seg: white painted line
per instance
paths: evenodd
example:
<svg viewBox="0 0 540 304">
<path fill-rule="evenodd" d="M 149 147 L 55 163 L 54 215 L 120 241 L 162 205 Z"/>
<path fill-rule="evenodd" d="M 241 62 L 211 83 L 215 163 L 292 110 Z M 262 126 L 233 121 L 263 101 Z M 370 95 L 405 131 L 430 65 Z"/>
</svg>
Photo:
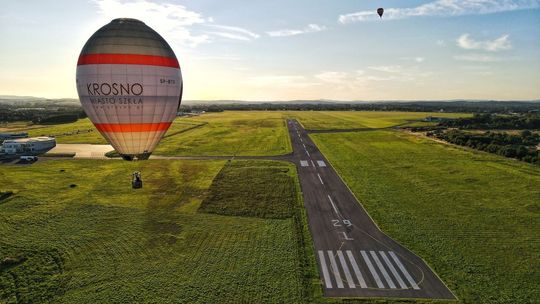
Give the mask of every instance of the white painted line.
<svg viewBox="0 0 540 304">
<path fill-rule="evenodd" d="M 308 167 L 309 165 L 307 160 L 301 160 L 300 163 L 301 167 Z"/>
<path fill-rule="evenodd" d="M 390 261 L 386 255 L 384 251 L 379 251 L 379 253 L 397 281 L 401 289 L 405 289 L 409 288 L 407 286 L 400 276 L 398 272 Z"/>
<path fill-rule="evenodd" d="M 326 288 L 332 288 L 332 285 L 328 269 L 327 268 L 326 262 L 324 254 L 325 253 L 321 250 L 319 250 L 318 253 L 321 266 L 325 283 Z"/>
<path fill-rule="evenodd" d="M 324 185 L 324 183 L 320 175 L 320 174 L 317 173 L 317 175 L 320 181 L 320 183 Z"/>
<path fill-rule="evenodd" d="M 407 280 L 415 290 L 419 290 L 420 289 L 416 282 L 414 280 L 403 265 L 397 256 L 393 251 L 388 252 L 398 267 L 404 275 Z"/>
<path fill-rule="evenodd" d="M 387 283 L 391 289 L 396 289 L 396 286 L 390 277 L 388 273 L 382 264 L 375 251 L 370 251 L 372 257 L 380 271 L 385 279 Z"/>
<path fill-rule="evenodd" d="M 367 288 L 367 285 L 362 275 L 355 259 L 352 252 L 349 250 L 346 251 L 346 252 L 353 269 L 354 272 L 359 283 L 361 288 Z"/>
<path fill-rule="evenodd" d="M 312 159 L 311 162 L 311 163 L 314 168 L 315 166 L 315 165 Z"/>
<path fill-rule="evenodd" d="M 334 212 L 337 213 L 335 214 L 339 216 L 339 212 L 338 212 L 337 208 L 334 203 L 329 194 L 328 197 L 328 198 L 331 204 L 333 209 L 334 209 Z"/>
<path fill-rule="evenodd" d="M 307 149 L 305 145 L 306 144 L 302 144 L 305 150 L 306 149 Z"/>
<path fill-rule="evenodd" d="M 318 162 L 317 160 L 317 164 L 320 166 L 318 167 L 326 167 L 326 165 L 324 161 L 319 160 Z"/>
<path fill-rule="evenodd" d="M 333 254 L 331 250 L 328 250 L 327 252 L 330 262 L 331 266 L 337 285 L 338 288 L 344 288 L 343 282 L 342 281 L 341 276 L 338 269 L 336 261 Z"/>
<path fill-rule="evenodd" d="M 302 138 L 300 138 L 300 142 L 303 142 Z"/>
<path fill-rule="evenodd" d="M 337 252 L 339 260 L 341 264 L 343 271 L 344 271 L 346 280 L 348 284 L 349 288 L 355 288 L 356 286 L 353 280 L 352 276 L 350 272 L 347 264 L 343 254 L 341 250 L 338 250 Z"/>
<path fill-rule="evenodd" d="M 361 254 L 371 273 L 377 284 L 378 288 L 385 288 L 385 287 L 382 282 L 374 267 L 365 251 L 361 251 Z"/>
<path fill-rule="evenodd" d="M 309 152 L 306 150 L 305 151 L 308 156 L 310 156 Z"/>
</svg>

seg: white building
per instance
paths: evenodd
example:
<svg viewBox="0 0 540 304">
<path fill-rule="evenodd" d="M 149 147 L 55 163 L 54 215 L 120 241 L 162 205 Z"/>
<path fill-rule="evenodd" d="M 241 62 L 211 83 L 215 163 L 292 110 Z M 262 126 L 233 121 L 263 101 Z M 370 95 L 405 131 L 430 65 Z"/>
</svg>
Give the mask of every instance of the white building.
<svg viewBox="0 0 540 304">
<path fill-rule="evenodd" d="M 1 151 L 6 154 L 27 154 L 34 155 L 46 152 L 56 146 L 56 142 L 55 138 L 49 137 L 36 137 L 34 138 L 24 138 L 16 139 L 4 140 Z"/>
</svg>

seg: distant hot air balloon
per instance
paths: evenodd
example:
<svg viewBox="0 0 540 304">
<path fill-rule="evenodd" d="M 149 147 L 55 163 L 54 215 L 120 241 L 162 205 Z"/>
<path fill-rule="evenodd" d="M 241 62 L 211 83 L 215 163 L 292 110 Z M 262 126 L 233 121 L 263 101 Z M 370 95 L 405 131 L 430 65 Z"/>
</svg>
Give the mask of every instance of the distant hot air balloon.
<svg viewBox="0 0 540 304">
<path fill-rule="evenodd" d="M 78 94 L 84 110 L 97 129 L 125 160 L 147 159 L 153 151 L 175 118 L 181 101 L 183 85 L 180 67 L 177 58 L 168 43 L 155 31 L 139 20 L 126 18 L 113 20 L 93 34 L 84 46 L 78 59 L 76 77 Z"/>
<path fill-rule="evenodd" d="M 379 8 L 378 7 L 377 12 L 380 17 L 381 19 L 382 17 L 384 12 L 384 8 Z"/>
</svg>

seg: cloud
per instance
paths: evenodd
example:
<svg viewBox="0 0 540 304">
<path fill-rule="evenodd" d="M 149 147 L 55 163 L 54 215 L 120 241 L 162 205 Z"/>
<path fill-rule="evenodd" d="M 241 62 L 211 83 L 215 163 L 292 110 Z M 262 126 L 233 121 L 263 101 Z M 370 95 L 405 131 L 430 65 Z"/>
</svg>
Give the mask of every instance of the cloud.
<svg viewBox="0 0 540 304">
<path fill-rule="evenodd" d="M 540 8 L 540 0 L 438 0 L 410 8 L 391 8 L 385 9 L 383 19 L 402 19 L 421 16 L 455 16 L 468 15 L 487 14 L 510 11 L 536 8 Z M 370 10 L 340 15 L 338 21 L 343 24 L 367 21 L 371 21 L 380 19 L 375 10 Z"/>
<path fill-rule="evenodd" d="M 414 61 L 418 63 L 421 63 L 425 61 L 425 58 L 423 57 L 401 57 L 402 60 L 405 60 Z"/>
<path fill-rule="evenodd" d="M 380 72 L 389 73 L 400 73 L 401 71 L 401 66 L 397 65 L 393 65 L 395 66 L 372 66 L 368 67 L 368 69 Z"/>
<path fill-rule="evenodd" d="M 270 87 L 275 88 L 279 87 L 302 88 L 314 86 L 319 85 L 316 83 L 308 81 L 307 77 L 299 75 L 262 75 L 248 78 L 247 83 L 253 86 L 258 87 Z"/>
<path fill-rule="evenodd" d="M 488 55 L 480 54 L 466 54 L 464 55 L 458 55 L 454 56 L 455 61 L 456 60 L 462 61 L 479 62 L 497 62 L 506 60 L 506 58 Z"/>
<path fill-rule="evenodd" d="M 135 18 L 144 22 L 164 36 L 168 40 L 174 43 L 195 47 L 203 43 L 211 42 L 215 37 L 219 37 L 234 40 L 240 40 L 247 41 L 258 38 L 260 35 L 243 28 L 239 27 L 215 24 L 213 17 L 205 17 L 199 13 L 188 9 L 183 5 L 172 3 L 159 3 L 148 0 L 130 0 L 126 1 L 118 0 L 92 0 L 96 5 L 101 16 L 105 22 L 115 18 L 126 17 Z"/>
<path fill-rule="evenodd" d="M 108 20 L 121 17 L 127 17 L 139 19 L 158 31 L 168 39 L 177 43 L 193 46 L 209 41 L 209 37 L 203 34 L 201 35 L 194 34 L 190 28 L 195 25 L 202 24 L 207 22 L 202 15 L 196 12 L 188 10 L 185 6 L 176 4 L 164 3 L 160 4 L 144 0 L 133 1 L 107 0 L 94 0 L 101 15 Z"/>
<path fill-rule="evenodd" d="M 302 29 L 286 29 L 266 32 L 269 36 L 274 37 L 282 37 L 293 36 L 302 34 L 320 32 L 326 30 L 326 27 L 321 25 L 314 24 L 310 24 L 308 25 Z"/>
<path fill-rule="evenodd" d="M 260 35 L 248 30 L 244 28 L 233 26 L 229 26 L 214 24 L 209 24 L 206 26 L 220 30 L 216 32 L 209 32 L 212 34 L 222 37 L 236 40 L 240 40 L 247 41 L 261 37 Z"/>
<path fill-rule="evenodd" d="M 470 38 L 469 34 L 462 34 L 457 40 L 457 45 L 463 49 L 472 50 L 482 50 L 494 52 L 502 50 L 512 49 L 512 46 L 509 40 L 509 35 L 503 35 L 500 37 L 493 40 L 477 41 Z"/>
<path fill-rule="evenodd" d="M 328 83 L 342 83 L 343 81 L 347 79 L 349 73 L 343 72 L 327 71 L 314 75 L 315 78 Z"/>
</svg>

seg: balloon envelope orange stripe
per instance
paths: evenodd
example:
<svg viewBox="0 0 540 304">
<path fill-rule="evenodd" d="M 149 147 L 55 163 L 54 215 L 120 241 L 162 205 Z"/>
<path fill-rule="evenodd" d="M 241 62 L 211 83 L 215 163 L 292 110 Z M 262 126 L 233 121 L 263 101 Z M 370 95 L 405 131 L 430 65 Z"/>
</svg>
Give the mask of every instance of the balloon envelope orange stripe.
<svg viewBox="0 0 540 304">
<path fill-rule="evenodd" d="M 87 55 L 82 55 L 79 57 L 77 65 L 102 64 L 127 64 L 148 65 L 170 67 L 176 68 L 180 68 L 179 64 L 177 59 L 168 57 L 149 55 L 127 54 L 89 54 Z"/>
<path fill-rule="evenodd" d="M 123 124 L 95 124 L 97 129 L 102 132 L 140 132 L 159 131 L 163 131 L 167 130 L 170 126 L 172 122 L 162 122 L 158 123 L 141 123 L 129 124 L 131 123 Z"/>
</svg>

